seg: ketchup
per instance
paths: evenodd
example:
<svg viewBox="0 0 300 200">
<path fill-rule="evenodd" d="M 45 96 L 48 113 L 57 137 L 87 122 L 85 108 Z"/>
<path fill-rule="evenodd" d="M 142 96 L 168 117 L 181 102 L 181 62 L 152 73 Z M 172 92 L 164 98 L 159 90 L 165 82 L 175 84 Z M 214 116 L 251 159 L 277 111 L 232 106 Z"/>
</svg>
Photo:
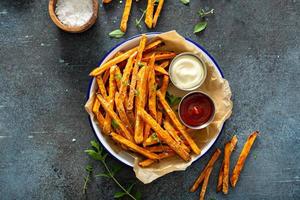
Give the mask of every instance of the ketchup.
<svg viewBox="0 0 300 200">
<path fill-rule="evenodd" d="M 207 95 L 200 93 L 191 93 L 183 99 L 180 105 L 179 112 L 179 114 L 181 118 L 187 125 L 192 126 L 200 126 L 204 124 L 209 121 L 214 113 L 214 105 L 212 101 Z"/>
</svg>

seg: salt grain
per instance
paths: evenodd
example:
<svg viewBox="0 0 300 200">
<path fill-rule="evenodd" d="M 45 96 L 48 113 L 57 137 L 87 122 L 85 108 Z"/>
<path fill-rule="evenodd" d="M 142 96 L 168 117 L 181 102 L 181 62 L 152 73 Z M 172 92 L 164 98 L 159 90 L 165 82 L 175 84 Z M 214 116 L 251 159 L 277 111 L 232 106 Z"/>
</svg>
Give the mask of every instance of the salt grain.
<svg viewBox="0 0 300 200">
<path fill-rule="evenodd" d="M 63 24 L 70 26 L 81 26 L 85 24 L 85 23 L 89 21 L 93 14 L 93 4 L 92 0 L 58 0 L 55 11 L 58 18 Z"/>
</svg>

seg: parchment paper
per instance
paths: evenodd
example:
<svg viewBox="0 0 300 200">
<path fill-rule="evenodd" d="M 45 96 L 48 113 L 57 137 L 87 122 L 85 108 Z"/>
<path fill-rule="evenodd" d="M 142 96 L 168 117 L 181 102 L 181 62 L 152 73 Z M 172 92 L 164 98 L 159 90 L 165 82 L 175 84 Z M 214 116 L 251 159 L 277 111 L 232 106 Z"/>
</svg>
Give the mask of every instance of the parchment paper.
<svg viewBox="0 0 300 200">
<path fill-rule="evenodd" d="M 213 122 L 205 129 L 194 131 L 191 135 L 199 147 L 202 149 L 212 140 L 216 138 L 225 120 L 229 118 L 232 112 L 231 90 L 227 80 L 223 79 L 218 73 L 211 62 L 205 58 L 206 57 L 193 46 L 189 44 L 186 40 L 175 31 L 172 31 L 160 34 L 156 37 L 163 40 L 166 44 L 163 50 L 175 51 L 176 53 L 187 52 L 193 52 L 198 54 L 202 59 L 206 65 L 207 69 L 207 76 L 205 81 L 201 87 L 198 90 L 202 91 L 210 95 L 213 99 L 216 105 L 216 113 Z M 178 157 L 174 157 L 166 159 L 152 165 L 148 168 L 143 168 L 139 167 L 138 162 L 143 158 L 133 153 L 129 153 L 135 160 L 134 168 L 133 169 L 138 179 L 145 184 L 149 183 L 158 178 L 173 171 L 181 171 L 186 169 L 195 159 L 196 155 L 192 155 L 192 160 L 187 163 Z M 95 97 L 93 92 L 85 107 L 93 121 L 94 116 L 92 112 L 92 106 Z M 175 88 L 171 83 L 168 90 L 173 94 L 180 96 L 187 94 Z M 110 140 L 109 143 L 115 151 L 119 152 L 123 150 Z"/>
</svg>

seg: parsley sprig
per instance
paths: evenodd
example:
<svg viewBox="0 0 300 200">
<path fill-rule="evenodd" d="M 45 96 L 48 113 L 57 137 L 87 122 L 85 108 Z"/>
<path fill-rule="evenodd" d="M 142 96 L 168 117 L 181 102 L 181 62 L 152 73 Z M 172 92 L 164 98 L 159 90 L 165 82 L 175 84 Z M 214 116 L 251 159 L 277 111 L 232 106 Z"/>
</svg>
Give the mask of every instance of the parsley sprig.
<svg viewBox="0 0 300 200">
<path fill-rule="evenodd" d="M 90 143 L 92 147 L 89 149 L 85 150 L 85 154 L 86 153 L 93 159 L 102 163 L 104 167 L 106 172 L 95 175 L 97 177 L 103 177 L 112 179 L 121 190 L 121 191 L 117 192 L 114 194 L 114 198 L 121 198 L 125 196 L 127 196 L 134 200 L 138 200 L 141 199 L 141 194 L 138 190 L 133 196 L 132 191 L 132 190 L 134 186 L 134 183 L 132 184 L 127 188 L 121 185 L 119 181 L 115 178 L 116 173 L 120 171 L 121 167 L 122 166 L 115 166 L 110 168 L 106 162 L 106 160 L 108 155 L 109 154 L 104 151 L 102 146 L 99 145 L 99 143 L 93 140 Z M 84 191 L 86 191 L 87 185 L 90 179 L 92 172 L 92 167 L 90 166 L 85 169 L 89 172 L 85 179 L 84 187 Z"/>
<path fill-rule="evenodd" d="M 166 99 L 170 106 L 171 107 L 173 107 L 179 104 L 180 102 L 182 97 L 178 97 L 174 95 L 171 94 L 167 91 L 166 95 Z"/>
</svg>

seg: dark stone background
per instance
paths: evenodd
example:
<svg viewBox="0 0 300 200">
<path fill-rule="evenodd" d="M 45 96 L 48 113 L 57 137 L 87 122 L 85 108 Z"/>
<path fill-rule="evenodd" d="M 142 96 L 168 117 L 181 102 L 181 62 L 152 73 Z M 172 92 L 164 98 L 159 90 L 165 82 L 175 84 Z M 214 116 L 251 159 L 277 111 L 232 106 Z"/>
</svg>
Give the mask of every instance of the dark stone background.
<svg viewBox="0 0 300 200">
<path fill-rule="evenodd" d="M 88 74 L 107 51 L 119 42 L 139 33 L 148 31 L 144 26 L 140 32 L 134 25 L 134 21 L 141 13 L 138 8 L 145 8 L 145 1 L 134 3 L 126 37 L 119 40 L 109 38 L 108 33 L 118 27 L 123 5 L 117 0 L 104 8 L 100 7 L 100 15 L 95 26 L 83 34 L 70 34 L 60 31 L 49 18 L 47 8 L 48 0 L 0 0 L 0 6 L 0 192 L 0 199 L 112 199 L 114 192 L 118 190 L 115 184 L 104 178 L 94 178 L 86 196 L 82 194 L 83 178 L 86 174 L 84 168 L 89 163 L 95 164 L 95 170 L 100 172 L 104 169 L 86 156 L 83 151 L 94 137 L 84 107 L 89 80 Z M 216 193 L 216 177 L 220 164 L 220 160 L 213 171 L 206 195 L 207 199 L 300 199 L 300 135 L 299 115 L 300 37 L 299 19 L 300 4 L 298 0 L 192 0 L 189 6 L 184 6 L 177 0 L 166 0 L 157 28 L 150 31 L 167 31 L 175 29 L 181 34 L 200 43 L 216 58 L 232 88 L 234 105 L 233 114 L 226 124 L 221 136 L 210 152 L 183 172 L 175 172 L 161 178 L 148 185 L 144 185 L 136 180 L 131 168 L 124 166 L 118 177 L 123 183 L 137 182 L 136 189 L 142 191 L 144 199 L 198 199 L 198 193 L 189 193 L 188 189 L 194 179 L 207 161 L 216 147 L 223 147 L 224 142 L 236 133 L 239 138 L 237 152 L 233 153 L 232 164 L 236 160 L 245 140 L 249 133 L 256 129 L 260 130 L 261 135 L 255 143 L 236 188 L 226 196 Z M 196 12 L 202 7 L 215 8 L 215 16 L 209 17 L 207 29 L 198 35 L 193 35 L 193 27 L 199 19 Z M 117 161 L 110 158 L 110 164 L 121 164 Z M 74 137 L 77 142 L 71 142 Z"/>
</svg>

